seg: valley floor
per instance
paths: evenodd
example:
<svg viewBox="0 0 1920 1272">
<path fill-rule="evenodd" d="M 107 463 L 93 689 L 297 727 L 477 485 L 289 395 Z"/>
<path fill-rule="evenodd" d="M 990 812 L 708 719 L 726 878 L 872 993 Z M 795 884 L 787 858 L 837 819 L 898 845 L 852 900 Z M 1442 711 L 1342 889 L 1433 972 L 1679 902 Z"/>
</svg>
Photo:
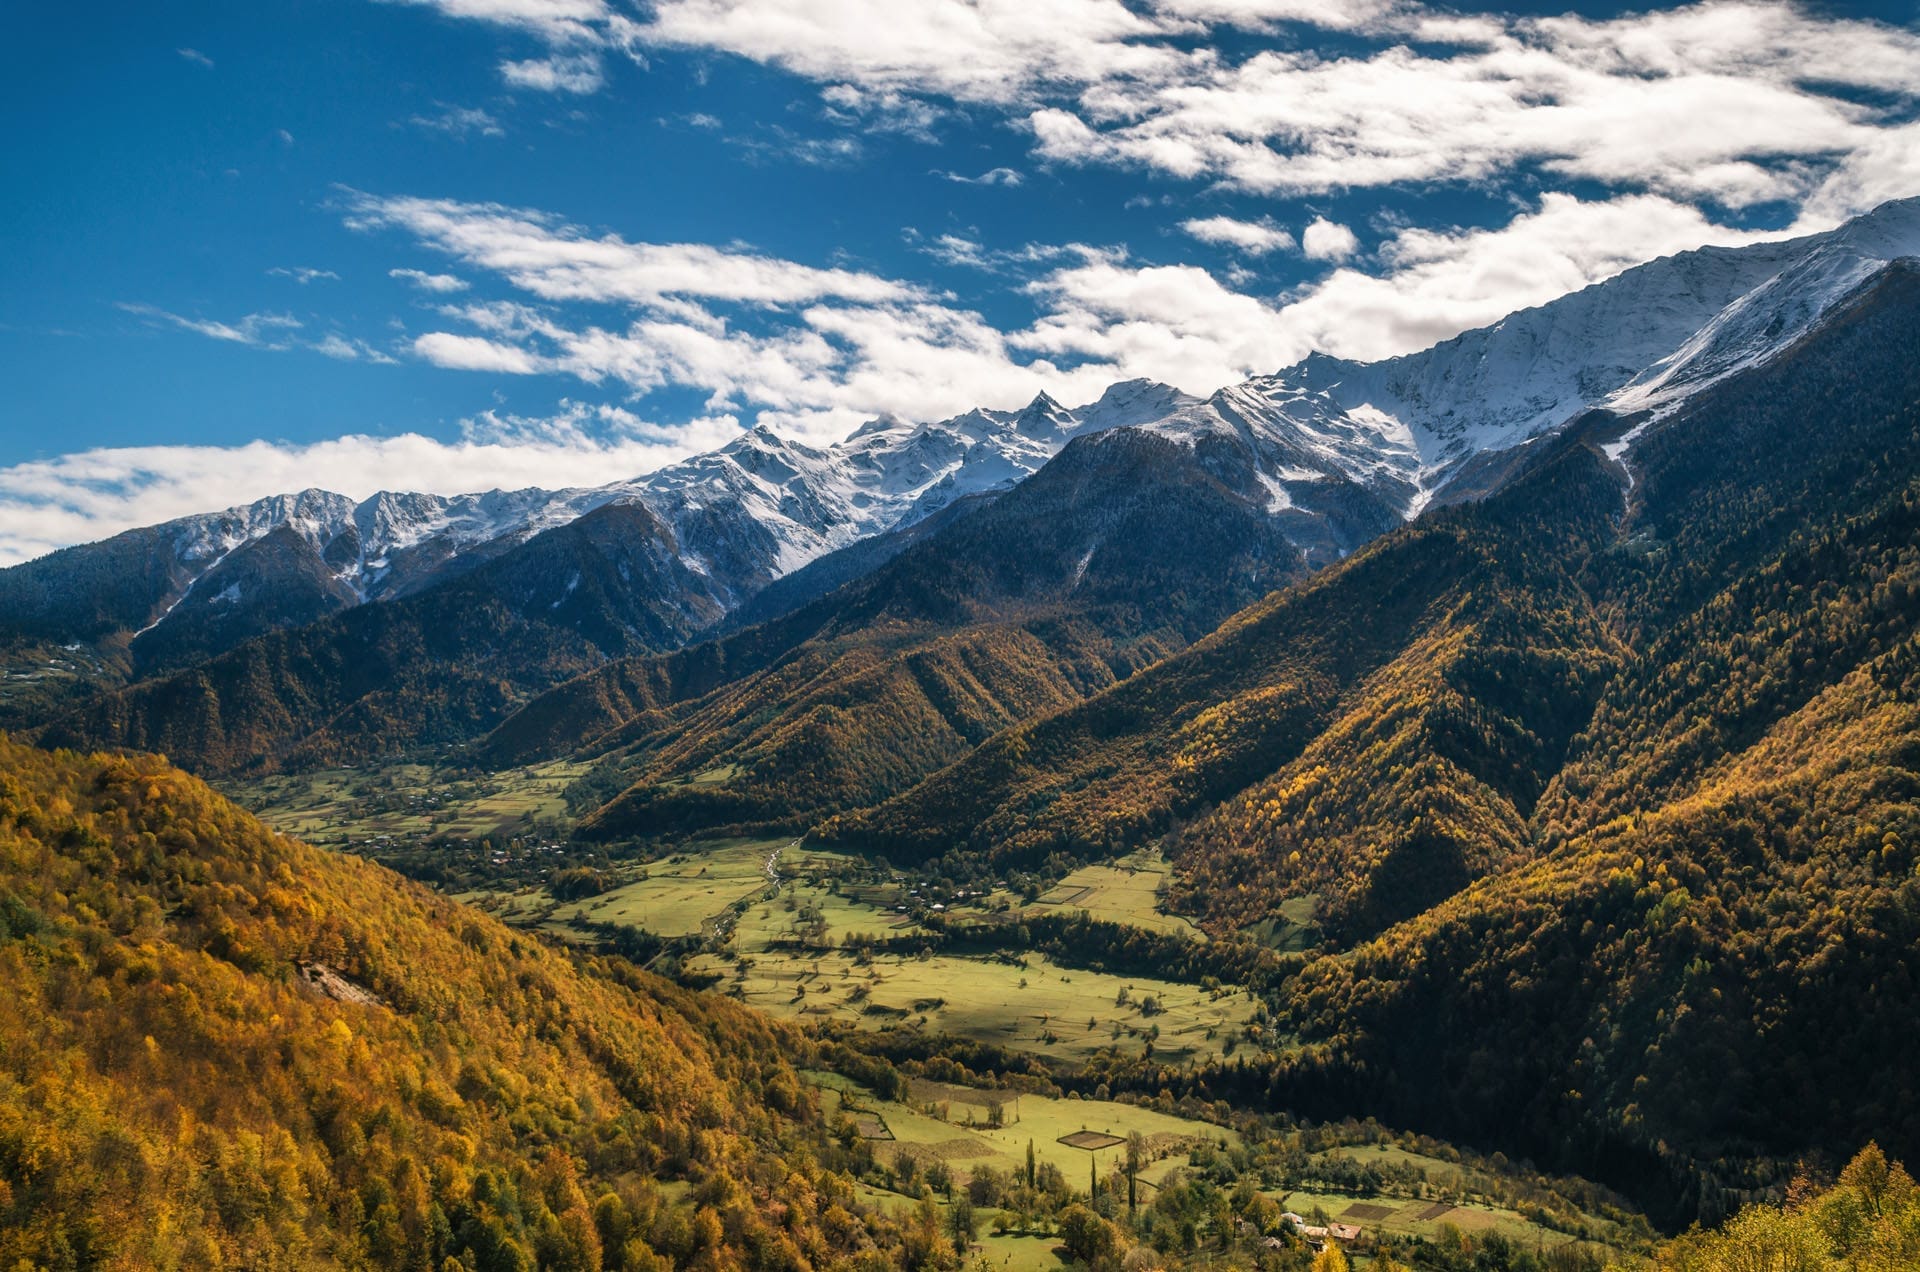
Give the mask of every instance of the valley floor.
<svg viewBox="0 0 1920 1272">
<path fill-rule="evenodd" d="M 1619 1253 L 1644 1246 L 1647 1224 L 1614 1201 L 1599 1215 L 1569 1198 L 1605 1195 L 1585 1184 L 1566 1191 L 1519 1168 L 1483 1162 L 1442 1143 L 1395 1135 L 1369 1123 L 1295 1130 L 1220 1104 L 1197 1117 L 1173 1107 L 1066 1092 L 1047 1079 L 1148 1059 L 1182 1069 L 1268 1055 L 1292 1045 L 1266 1025 L 1267 1011 L 1254 989 L 1215 978 L 1133 974 L 1081 965 L 1084 957 L 1008 947 L 1031 924 L 1086 918 L 1194 951 L 1209 944 L 1199 927 L 1166 907 L 1173 868 L 1150 850 L 1043 881 L 1023 876 L 964 885 L 807 847 L 790 836 L 689 841 L 639 856 L 579 858 L 563 793 L 578 768 L 556 763 L 478 777 L 409 764 L 266 779 L 231 792 L 278 828 L 415 873 L 505 922 L 565 943 L 628 948 L 691 983 L 841 1039 L 867 1038 L 887 1053 L 928 1055 L 920 1070 L 970 1072 L 940 1056 L 997 1057 L 1035 1066 L 1018 1086 L 917 1077 L 889 1099 L 839 1073 L 812 1072 L 828 1115 L 867 1151 L 893 1187 L 866 1186 L 875 1205 L 911 1212 L 921 1183 L 935 1182 L 942 1209 L 1025 1169 L 1027 1152 L 1079 1189 L 1120 1169 L 1129 1137 L 1140 1137 L 1140 1204 L 1187 1179 L 1249 1180 L 1278 1206 L 1322 1224 L 1350 1224 L 1374 1240 L 1471 1245 L 1489 1235 L 1534 1251 L 1577 1246 Z M 979 1206 L 977 1255 L 990 1267 L 1027 1272 L 1062 1266 L 1054 1233 L 1010 1204 Z M 1316 944 L 1312 897 L 1297 899 L 1258 933 L 1276 951 Z M 1001 933 L 983 946 L 940 944 L 955 933 Z"/>
</svg>

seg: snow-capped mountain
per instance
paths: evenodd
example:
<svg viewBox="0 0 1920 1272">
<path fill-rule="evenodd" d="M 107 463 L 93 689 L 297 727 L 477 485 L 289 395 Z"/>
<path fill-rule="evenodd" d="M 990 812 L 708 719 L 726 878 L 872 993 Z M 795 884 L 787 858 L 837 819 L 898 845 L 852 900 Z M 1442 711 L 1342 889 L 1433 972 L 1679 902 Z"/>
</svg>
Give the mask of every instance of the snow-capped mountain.
<svg viewBox="0 0 1920 1272">
<path fill-rule="evenodd" d="M 1474 457 L 1518 446 L 1598 406 L 1625 413 L 1662 410 L 1733 372 L 1762 361 L 1797 341 L 1835 305 L 1895 259 L 1920 254 L 1920 199 L 1890 203 L 1829 233 L 1734 248 L 1705 248 L 1663 258 L 1413 354 L 1367 364 L 1316 354 L 1273 375 L 1230 387 L 1150 425 L 1177 436 L 1235 436 L 1258 454 L 1276 513 L 1324 503 L 1327 484 L 1356 486 L 1380 498 L 1402 518 L 1417 515 Z"/>
<path fill-rule="evenodd" d="M 918 424 L 891 418 L 871 420 L 837 445 L 817 449 L 757 427 L 724 447 L 595 494 L 642 501 L 675 527 L 693 560 L 721 567 L 751 590 L 838 548 L 875 534 L 912 524 L 964 496 L 1009 488 L 1037 470 L 1075 436 L 1159 419 L 1199 400 L 1169 386 L 1139 380 L 1112 385 L 1096 403 L 1066 409 L 1044 393 L 1017 411 L 976 409 L 942 421 Z"/>
<path fill-rule="evenodd" d="M 1259 500 L 1311 563 L 1332 560 L 1431 504 L 1474 490 L 1474 466 L 1563 425 L 1592 407 L 1659 414 L 1706 385 L 1784 350 L 1892 260 L 1920 254 L 1920 200 L 1895 201 L 1828 233 L 1733 248 L 1706 248 L 1661 259 L 1416 353 L 1368 364 L 1316 354 L 1287 369 L 1220 390 L 1204 400 L 1147 380 L 1116 384 L 1094 403 L 1069 409 L 1043 394 L 1019 410 L 977 409 L 931 424 L 876 418 L 837 444 L 816 448 L 757 427 L 723 447 L 637 478 L 588 489 L 499 491 L 455 497 L 386 492 L 361 501 L 313 490 L 167 523 L 0 571 L 0 627 L 48 640 L 130 641 L 136 661 L 165 663 L 214 651 L 265 629 L 296 624 L 365 602 L 398 598 L 463 573 L 538 535 L 611 504 L 638 503 L 667 530 L 684 577 L 698 577 L 701 606 L 732 610 L 773 581 L 839 548 L 918 521 L 966 496 L 1017 485 L 1077 437 L 1116 428 L 1139 427 L 1195 445 L 1215 476 Z"/>
<path fill-rule="evenodd" d="M 273 627 L 300 624 L 364 602 L 397 599 L 465 573 L 539 534 L 611 504 L 639 503 L 669 528 L 683 564 L 702 579 L 703 595 L 731 609 L 773 580 L 837 548 L 925 517 L 963 496 L 1011 487 L 1046 463 L 1069 439 L 1087 432 L 1155 419 L 1198 400 L 1167 386 L 1138 381 L 1114 385 L 1099 401 L 1071 410 L 1042 395 L 1018 411 L 975 410 L 933 424 L 876 419 L 837 445 L 815 448 L 757 427 L 721 448 L 634 479 L 584 489 L 497 491 L 455 497 L 386 491 L 360 501 L 314 489 L 149 527 L 0 572 L 0 627 L 54 641 L 128 641 L 137 662 L 153 667 L 204 656 Z"/>
</svg>

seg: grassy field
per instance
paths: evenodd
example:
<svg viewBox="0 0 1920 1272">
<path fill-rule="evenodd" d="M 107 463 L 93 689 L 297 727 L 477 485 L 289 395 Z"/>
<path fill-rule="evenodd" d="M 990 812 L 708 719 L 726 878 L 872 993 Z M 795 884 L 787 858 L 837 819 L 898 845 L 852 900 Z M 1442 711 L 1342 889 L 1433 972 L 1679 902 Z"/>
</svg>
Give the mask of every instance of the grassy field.
<svg viewBox="0 0 1920 1272">
<path fill-rule="evenodd" d="M 646 877 L 577 903 L 561 906 L 554 917 L 563 922 L 577 914 L 587 919 L 634 927 L 666 938 L 696 933 L 736 903 L 768 888 L 775 878 L 775 863 L 790 839 L 718 841 L 697 853 L 681 853 L 643 866 Z"/>
<path fill-rule="evenodd" d="M 430 837 L 452 839 L 507 838 L 554 832 L 569 821 L 562 792 L 585 768 L 580 764 L 556 761 L 474 778 L 458 777 L 423 764 L 394 764 L 371 769 L 332 769 L 309 774 L 274 776 L 229 786 L 224 792 L 280 831 L 319 845 L 363 850 L 383 842 Z"/>
<path fill-rule="evenodd" d="M 1320 898 L 1318 894 L 1311 893 L 1302 896 L 1289 898 L 1278 905 L 1276 917 L 1264 920 L 1248 930 L 1256 937 L 1282 951 L 1303 952 L 1319 943 L 1321 935 L 1316 919 Z"/>
<path fill-rule="evenodd" d="M 690 971 L 721 976 L 720 989 L 779 1015 L 846 1020 L 870 1029 L 905 1028 L 959 1036 L 1078 1063 L 1106 1050 L 1154 1054 L 1174 1063 L 1220 1057 L 1249 1021 L 1255 1003 L 1245 992 L 1059 967 L 1046 956 L 874 955 L 844 948 L 849 938 L 892 939 L 925 931 L 916 918 L 938 908 L 961 914 L 994 898 L 959 897 L 842 856 L 801 849 L 791 839 L 710 841 L 643 864 L 616 861 L 600 867 L 612 886 L 593 896 L 562 901 L 545 887 L 552 867 L 566 858 L 564 789 L 580 772 L 579 765 L 552 763 L 464 780 L 422 765 L 398 764 L 371 771 L 348 769 L 250 782 L 235 795 L 276 827 L 309 840 L 380 858 L 410 870 L 449 861 L 442 842 L 511 838 L 518 845 L 506 860 L 481 860 L 490 849 L 469 847 L 455 890 L 502 919 L 568 940 L 586 939 L 582 922 L 631 928 L 667 939 L 707 934 L 726 946 L 691 961 Z M 1157 855 L 1142 852 L 1113 865 L 1081 868 L 1036 902 L 1030 911 L 1090 912 L 1100 918 L 1204 940 L 1192 925 L 1158 909 L 1169 868 Z M 716 769 L 693 780 L 724 780 Z"/>
<path fill-rule="evenodd" d="M 1169 1061 L 1209 1059 L 1222 1053 L 1228 1037 L 1246 1026 L 1255 1005 L 1245 992 L 1233 988 L 1216 994 L 1191 985 L 1058 967 L 1042 954 L 1011 962 L 953 956 L 874 955 L 869 958 L 839 949 L 799 950 L 772 948 L 753 930 L 762 909 L 749 906 L 732 947 L 740 959 L 706 954 L 694 962 L 695 970 L 722 975 L 722 989 L 777 1015 L 843 1019 L 867 1028 L 906 1028 L 953 1035 L 1078 1063 L 1111 1046 L 1135 1055 L 1148 1047 Z M 1152 998 L 1159 1012 L 1148 1016 L 1142 1006 Z M 1115 1005 L 1124 988 L 1130 1005 Z"/>
<path fill-rule="evenodd" d="M 1315 1154 L 1316 1163 L 1333 1157 L 1392 1170 L 1420 1172 L 1425 1184 L 1410 1187 L 1404 1175 L 1377 1192 L 1364 1195 L 1322 1185 L 1295 1190 L 1273 1189 L 1268 1193 L 1289 1210 L 1311 1216 L 1318 1210 L 1330 1220 L 1357 1224 L 1373 1232 L 1436 1239 L 1449 1227 L 1469 1236 L 1495 1232 L 1524 1247 L 1546 1249 L 1575 1242 L 1576 1237 L 1531 1220 L 1497 1198 L 1513 1199 L 1503 1186 L 1508 1177 L 1489 1174 L 1484 1167 L 1472 1167 L 1391 1144 L 1355 1142 Z M 1585 1215 L 1587 1230 L 1625 1241 L 1632 1240 L 1601 1216 Z"/>
<path fill-rule="evenodd" d="M 1238 988 L 1210 991 L 1181 983 L 1061 967 L 1039 953 L 1008 959 L 947 955 L 863 954 L 841 948 L 848 935 L 901 936 L 920 930 L 908 915 L 885 905 L 885 889 L 840 889 L 818 872 L 791 879 L 771 900 L 750 906 L 739 920 L 728 955 L 703 957 L 698 970 L 721 974 L 727 990 L 775 1014 L 848 1020 L 866 1028 L 909 1028 L 956 1035 L 1077 1063 L 1111 1046 L 1136 1055 L 1149 1045 L 1168 1060 L 1213 1058 L 1249 1020 L 1254 1001 Z M 1130 898 L 1136 915 L 1153 885 L 1110 880 L 1113 893 Z M 821 857 L 816 864 L 830 868 L 833 860 Z"/>
<path fill-rule="evenodd" d="M 877 1100 L 868 1092 L 834 1075 L 809 1074 L 809 1079 L 829 1087 L 822 1095 L 830 1118 L 843 1108 L 858 1120 L 883 1122 L 889 1138 L 874 1140 L 875 1153 L 887 1161 L 906 1153 L 926 1163 L 942 1159 L 962 1183 L 981 1165 L 1009 1173 L 1023 1169 L 1029 1142 L 1038 1161 L 1058 1166 L 1070 1183 L 1084 1188 L 1092 1166 L 1103 1176 L 1125 1155 L 1121 1146 L 1091 1152 L 1061 1144 L 1059 1139 L 1084 1130 L 1101 1131 L 1123 1139 L 1137 1132 L 1145 1139 L 1151 1164 L 1139 1177 L 1151 1182 L 1186 1163 L 1188 1151 L 1199 1141 L 1235 1146 L 1240 1138 L 1231 1129 L 1117 1102 L 1063 1099 L 1004 1091 L 982 1091 L 916 1080 L 910 1092 L 911 1104 Z M 996 1103 L 1002 1107 L 1003 1126 L 986 1125 L 986 1111 Z"/>
<path fill-rule="evenodd" d="M 557 901 L 542 887 L 503 892 L 474 892 L 460 898 L 486 908 L 504 921 L 538 928 L 572 940 L 581 935 L 573 925 L 575 918 L 630 927 L 666 938 L 694 935 L 706 930 L 738 903 L 768 889 L 773 880 L 772 872 L 788 840 L 743 840 L 717 841 L 696 854 L 680 853 L 639 866 L 618 868 L 616 876 L 630 876 L 629 880 L 599 894 L 573 901 Z"/>
<path fill-rule="evenodd" d="M 968 1267 L 980 1264 L 997 1272 L 1046 1272 L 1066 1266 L 1054 1251 L 1059 1240 L 1053 1236 L 1000 1234 L 984 1231 L 975 1243 L 976 1248 Z"/>
<path fill-rule="evenodd" d="M 1451 1205 L 1445 1202 L 1382 1196 L 1362 1197 L 1333 1192 L 1275 1190 L 1269 1194 L 1288 1209 L 1311 1217 L 1317 1208 L 1334 1221 L 1355 1223 L 1371 1232 L 1436 1239 L 1447 1226 L 1472 1236 L 1494 1231 L 1527 1248 L 1547 1249 L 1574 1243 L 1577 1238 L 1533 1223 L 1513 1210 L 1475 1203 Z M 1594 1220 L 1597 1227 L 1605 1226 L 1600 1220 Z"/>
<path fill-rule="evenodd" d="M 1063 1145 L 1062 1139 L 1088 1130 L 1123 1139 L 1138 1132 L 1148 1144 L 1148 1163 L 1138 1176 L 1150 1192 L 1188 1164 L 1191 1151 L 1201 1143 L 1235 1148 L 1241 1137 L 1227 1128 L 1117 1102 L 1061 1099 L 913 1079 L 905 1102 L 882 1101 L 843 1076 L 811 1071 L 805 1077 L 822 1090 L 823 1107 L 830 1120 L 843 1111 L 856 1119 L 876 1156 L 892 1166 L 911 1156 L 922 1170 L 942 1161 L 961 1186 L 982 1166 L 1016 1175 L 1023 1167 L 1029 1142 L 1038 1160 L 1058 1167 L 1072 1186 L 1084 1188 L 1094 1168 L 1104 1180 L 1125 1155 L 1118 1144 L 1091 1152 Z M 1311 1218 L 1318 1212 L 1333 1221 L 1355 1223 L 1372 1233 L 1440 1239 L 1449 1227 L 1470 1236 L 1496 1232 L 1525 1248 L 1547 1250 L 1577 1241 L 1574 1236 L 1540 1225 L 1468 1188 L 1475 1174 L 1456 1163 L 1394 1146 L 1359 1143 L 1328 1150 L 1360 1162 L 1418 1168 L 1427 1174 L 1429 1191 L 1450 1190 L 1452 1199 L 1374 1193 L 1366 1196 L 1325 1189 L 1272 1189 L 1268 1194 L 1286 1208 Z M 1054 1268 L 1051 1237 L 982 1235 L 980 1245 L 990 1255 L 1016 1268 Z M 1595 1215 L 1585 1219 L 1594 1233 L 1607 1233 L 1612 1225 Z M 898 1194 L 884 1194 L 896 1208 L 913 1203 Z M 990 1111 L 998 1105 L 1002 1126 L 989 1126 Z M 990 1232 L 991 1211 L 982 1211 L 983 1235 Z"/>
<path fill-rule="evenodd" d="M 1094 918 L 1202 940 L 1205 936 L 1187 919 L 1163 912 L 1160 899 L 1171 877 L 1171 868 L 1156 852 L 1144 851 L 1109 865 L 1084 866 L 1067 876 L 1026 909 L 1028 913 L 1087 911 Z"/>
</svg>

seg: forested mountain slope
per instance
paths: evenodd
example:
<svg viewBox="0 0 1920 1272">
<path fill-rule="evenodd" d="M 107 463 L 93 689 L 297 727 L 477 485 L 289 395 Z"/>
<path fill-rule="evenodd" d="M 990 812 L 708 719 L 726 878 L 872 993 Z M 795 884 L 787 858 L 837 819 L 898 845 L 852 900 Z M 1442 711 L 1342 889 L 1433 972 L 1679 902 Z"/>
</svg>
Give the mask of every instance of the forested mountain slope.
<svg viewBox="0 0 1920 1272">
<path fill-rule="evenodd" d="M 1224 929 L 1257 921 L 1288 896 L 1317 895 L 1334 941 L 1352 953 L 1314 960 L 1286 993 L 1304 1047 L 1271 1075 L 1274 1100 L 1367 1110 L 1637 1185 L 1670 1218 L 1717 1214 L 1809 1149 L 1843 1153 L 1876 1133 L 1904 1157 L 1920 1148 L 1920 1094 L 1903 1059 L 1920 1005 L 1920 880 L 1913 851 L 1920 780 L 1920 359 L 1920 269 L 1893 268 L 1781 358 L 1728 380 L 1667 417 L 1584 421 L 1495 497 L 1431 516 L 1241 615 L 1189 650 L 1078 707 L 1012 730 L 891 803 L 827 822 L 823 841 L 904 858 L 1027 862 L 1105 855 L 1172 830 L 1189 904 Z"/>
<path fill-rule="evenodd" d="M 1265 497 L 1246 451 L 1226 438 L 1193 447 L 1129 428 L 1074 441 L 1049 467 L 992 503 L 923 538 L 871 574 L 784 618 L 707 646 L 603 669 L 538 699 L 494 733 L 485 751 L 494 764 L 570 750 L 616 754 L 601 780 L 615 798 L 588 822 L 587 833 L 604 837 L 771 824 L 801 830 L 829 811 L 875 802 L 951 761 L 1003 727 L 1080 700 L 1190 641 L 1244 603 L 1305 573 L 1301 555 L 1265 515 Z"/>
<path fill-rule="evenodd" d="M 851 1182 L 819 1165 L 827 1143 L 787 1056 L 796 1039 L 743 1007 L 688 993 L 624 966 L 575 960 L 363 861 L 323 854 L 278 835 L 159 760 L 40 752 L 0 737 L 0 1259 L 10 1267 L 425 1267 L 661 1269 L 672 1266 L 798 1270 L 863 1257 L 863 1266 L 890 1267 L 899 1241 L 885 1221 L 856 1218 Z"/>
<path fill-rule="evenodd" d="M 1847 330 L 1735 388 L 1720 404 L 1721 449 L 1688 448 L 1681 426 L 1649 436 L 1628 455 L 1645 479 L 1623 548 L 1594 562 L 1592 587 L 1640 635 L 1530 819 L 1538 859 L 1360 947 L 1351 960 L 1317 963 L 1293 991 L 1303 1030 L 1332 1044 L 1341 1070 L 1386 1107 L 1446 1109 L 1445 1121 L 1499 1115 L 1534 1145 L 1579 1134 L 1598 1152 L 1641 1153 L 1674 1168 L 1684 1202 L 1717 1214 L 1732 1190 L 1814 1146 L 1836 1152 L 1876 1134 L 1901 1157 L 1920 1149 L 1920 1094 L 1905 1058 L 1920 1001 L 1920 691 L 1920 453 L 1920 280 L 1910 273 L 1878 290 Z"/>
<path fill-rule="evenodd" d="M 261 636 L 201 665 L 106 695 L 54 722 L 42 734 L 51 744 L 114 745 L 162 751 L 198 772 L 217 774 L 358 761 L 413 746 L 460 742 L 486 731 L 535 692 L 615 657 L 674 647 L 718 618 L 723 609 L 682 563 L 671 530 L 640 504 L 609 505 L 533 539 L 464 576 L 402 600 L 355 607 L 320 623 Z"/>
<path fill-rule="evenodd" d="M 1331 745 L 1343 719 L 1394 732 L 1391 698 L 1402 690 L 1423 719 L 1446 708 L 1428 693 L 1437 671 L 1495 659 L 1512 689 L 1499 701 L 1457 706 L 1487 738 L 1508 737 L 1537 748 L 1572 734 L 1565 721 L 1593 691 L 1590 664 L 1603 655 L 1609 639 L 1567 575 L 1565 562 L 1605 537 L 1619 505 L 1619 482 L 1590 445 L 1563 442 L 1516 488 L 1484 504 L 1444 510 L 1236 616 L 1196 646 L 1078 707 L 1004 733 L 961 762 L 885 805 L 829 821 L 818 833 L 825 841 L 901 859 L 978 855 L 1001 867 L 1107 855 L 1162 835 L 1176 820 L 1245 789 L 1316 744 Z M 1356 748 L 1387 766 L 1405 757 L 1374 739 Z M 1485 825 L 1456 828 L 1478 851 Z M 1505 838 L 1516 839 L 1521 818 L 1507 811 Z M 1260 895 L 1276 905 L 1285 892 Z"/>
</svg>

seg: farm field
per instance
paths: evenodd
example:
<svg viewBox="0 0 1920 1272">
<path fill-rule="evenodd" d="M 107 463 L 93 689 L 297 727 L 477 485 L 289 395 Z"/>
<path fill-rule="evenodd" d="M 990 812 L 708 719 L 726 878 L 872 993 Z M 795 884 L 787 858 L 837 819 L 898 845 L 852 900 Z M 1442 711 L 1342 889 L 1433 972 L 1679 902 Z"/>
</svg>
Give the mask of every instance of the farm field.
<svg viewBox="0 0 1920 1272">
<path fill-rule="evenodd" d="M 1276 915 L 1248 929 L 1254 936 L 1283 951 L 1302 952 L 1318 944 L 1321 936 L 1316 917 L 1320 901 L 1319 893 L 1310 893 L 1302 896 L 1288 898 L 1276 907 Z"/>
<path fill-rule="evenodd" d="M 1201 1061 L 1223 1054 L 1230 1038 L 1246 1027 L 1256 1004 L 1243 989 L 1208 991 L 1194 985 L 1061 967 L 1042 954 L 1027 954 L 1016 959 L 851 951 L 843 947 L 847 936 L 898 937 L 920 930 L 908 916 L 835 892 L 823 878 L 791 879 L 776 897 L 747 907 L 739 918 L 729 951 L 696 959 L 696 970 L 723 976 L 722 987 L 750 1003 L 780 1015 L 847 1020 L 866 1028 L 909 1028 L 951 1034 L 1078 1063 L 1112 1046 L 1136 1055 L 1151 1043 L 1156 1056 Z"/>
<path fill-rule="evenodd" d="M 996 1234 L 985 1230 L 975 1242 L 976 1249 L 968 1267 L 982 1265 L 993 1272 L 1047 1272 L 1067 1266 L 1054 1252 L 1059 1239 L 1051 1235 Z"/>
<path fill-rule="evenodd" d="M 551 831 L 568 823 L 564 789 L 586 769 L 578 763 L 556 761 L 474 778 L 456 777 L 427 765 L 402 763 L 367 769 L 345 768 L 298 775 L 279 775 L 231 785 L 225 792 L 278 830 L 318 845 L 376 853 L 381 842 L 433 837 L 460 840 L 510 838 Z"/>
<path fill-rule="evenodd" d="M 1136 1055 L 1151 1045 L 1155 1056 L 1200 1061 L 1222 1055 L 1229 1040 L 1250 1022 L 1255 1003 L 1242 989 L 1227 989 L 1216 994 L 1192 985 L 1064 968 L 1037 953 L 1012 962 L 945 955 L 854 954 L 841 949 L 785 950 L 754 943 L 748 919 L 743 919 L 732 956 L 704 955 L 688 964 L 696 970 L 722 976 L 722 989 L 779 1016 L 842 1019 L 866 1028 L 908 1028 L 958 1036 L 1079 1064 L 1112 1046 Z M 1116 1005 L 1123 989 L 1129 1004 Z M 1149 999 L 1159 1010 L 1147 1015 Z"/>
<path fill-rule="evenodd" d="M 1089 865 L 1070 873 L 1025 909 L 1027 914 L 1088 912 L 1094 918 L 1205 941 L 1205 935 L 1188 920 L 1161 910 L 1161 894 L 1171 878 L 1171 866 L 1154 851 L 1142 851 L 1109 865 Z"/>
<path fill-rule="evenodd" d="M 909 1092 L 913 1105 L 878 1100 L 869 1092 L 837 1076 L 809 1073 L 808 1080 L 830 1084 L 823 1104 L 830 1117 L 843 1108 L 870 1130 L 883 1123 L 886 1136 L 869 1135 L 877 1155 L 890 1162 L 903 1153 L 919 1159 L 923 1165 L 942 1160 L 962 1183 L 981 1165 L 1009 1173 L 1024 1169 L 1029 1142 L 1039 1162 L 1055 1165 L 1075 1185 L 1085 1184 L 1092 1166 L 1104 1177 L 1124 1157 L 1124 1139 L 1137 1132 L 1146 1140 L 1151 1165 L 1139 1177 L 1149 1183 L 1186 1164 L 1189 1150 L 1198 1142 L 1234 1146 L 1240 1138 L 1232 1129 L 1118 1102 L 1065 1099 L 1007 1091 L 985 1091 L 915 1080 Z M 1121 1143 L 1091 1151 L 1060 1143 L 1062 1138 L 1086 1131 L 1101 1132 Z M 1006 1122 L 998 1129 L 984 1124 L 985 1110 L 999 1102 Z M 946 1117 L 936 1113 L 944 1105 Z"/>
<path fill-rule="evenodd" d="M 632 927 L 665 938 L 695 935 L 736 904 L 770 887 L 775 862 L 788 839 L 720 841 L 697 854 L 680 853 L 620 872 L 639 876 L 599 894 L 573 901 L 557 901 L 542 887 L 507 893 L 475 894 L 465 899 L 486 902 L 495 915 L 505 921 L 537 926 L 563 936 L 578 935 L 571 926 L 574 919 Z"/>
<path fill-rule="evenodd" d="M 1317 1208 L 1335 1222 L 1353 1223 L 1373 1233 L 1439 1239 L 1447 1227 L 1471 1236 L 1494 1232 L 1526 1248 L 1548 1249 L 1577 1243 L 1579 1238 L 1532 1222 L 1514 1210 L 1472 1202 L 1455 1205 L 1443 1200 L 1412 1199 L 1380 1195 L 1362 1197 L 1336 1192 L 1277 1189 L 1267 1193 L 1287 1209 L 1311 1217 Z M 1591 1221 L 1596 1231 L 1604 1231 L 1608 1225 L 1596 1217 Z"/>
</svg>

